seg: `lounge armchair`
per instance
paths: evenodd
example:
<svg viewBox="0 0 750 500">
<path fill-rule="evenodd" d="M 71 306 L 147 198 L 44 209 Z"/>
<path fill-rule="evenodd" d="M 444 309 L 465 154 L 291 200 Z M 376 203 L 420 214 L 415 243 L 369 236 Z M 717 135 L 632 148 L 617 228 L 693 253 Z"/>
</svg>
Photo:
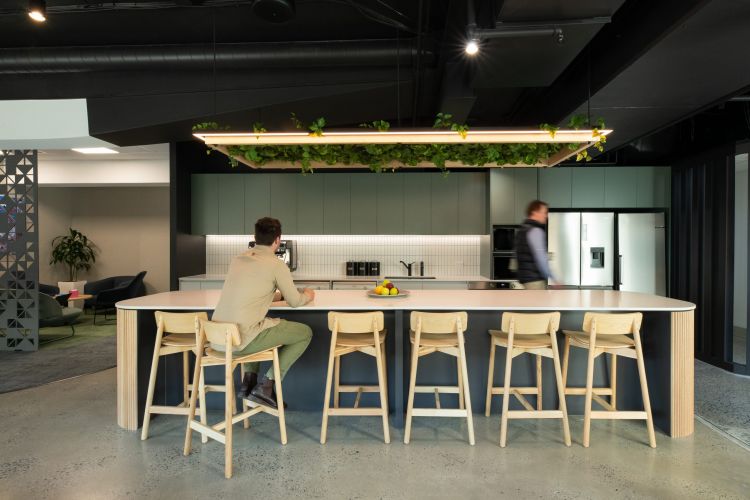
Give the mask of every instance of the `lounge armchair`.
<svg viewBox="0 0 750 500">
<path fill-rule="evenodd" d="M 47 341 L 48 342 L 60 340 L 74 336 L 75 332 L 74 324 L 83 311 L 81 309 L 61 306 L 53 297 L 43 293 L 39 293 L 39 326 L 44 327 L 71 326 L 71 334 L 63 337 Z"/>
<path fill-rule="evenodd" d="M 91 289 L 87 283 L 83 293 L 95 295 L 94 297 L 86 301 L 86 306 L 91 306 L 94 310 L 94 324 L 96 324 L 96 317 L 98 312 L 103 311 L 105 320 L 108 321 L 107 312 L 113 310 L 117 302 L 145 295 L 145 287 L 143 281 L 147 271 L 142 271 L 134 277 L 118 277 L 108 278 L 113 283 L 118 285 L 108 289 L 100 289 L 98 288 L 104 280 L 91 283 Z M 126 281 L 121 278 L 128 278 Z"/>
</svg>

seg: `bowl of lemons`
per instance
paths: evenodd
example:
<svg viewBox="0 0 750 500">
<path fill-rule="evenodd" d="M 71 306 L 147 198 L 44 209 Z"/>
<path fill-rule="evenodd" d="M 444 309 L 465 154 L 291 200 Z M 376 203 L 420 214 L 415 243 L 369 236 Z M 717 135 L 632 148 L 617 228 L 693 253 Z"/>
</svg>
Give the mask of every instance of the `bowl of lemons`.
<svg viewBox="0 0 750 500">
<path fill-rule="evenodd" d="M 377 285 L 374 289 L 368 290 L 368 296 L 375 298 L 390 298 L 403 297 L 408 296 L 409 292 L 405 290 L 400 290 L 392 283 L 386 279 Z"/>
</svg>

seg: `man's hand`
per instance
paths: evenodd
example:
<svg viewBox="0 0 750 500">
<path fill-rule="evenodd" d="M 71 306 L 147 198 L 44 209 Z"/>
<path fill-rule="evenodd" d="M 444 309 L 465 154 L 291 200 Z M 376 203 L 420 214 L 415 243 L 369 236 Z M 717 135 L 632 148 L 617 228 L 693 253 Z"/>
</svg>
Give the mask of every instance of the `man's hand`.
<svg viewBox="0 0 750 500">
<path fill-rule="evenodd" d="M 309 299 L 308 302 L 312 302 L 314 300 L 315 294 L 314 290 L 313 290 L 309 288 L 305 288 L 304 287 L 303 292 Z"/>
</svg>

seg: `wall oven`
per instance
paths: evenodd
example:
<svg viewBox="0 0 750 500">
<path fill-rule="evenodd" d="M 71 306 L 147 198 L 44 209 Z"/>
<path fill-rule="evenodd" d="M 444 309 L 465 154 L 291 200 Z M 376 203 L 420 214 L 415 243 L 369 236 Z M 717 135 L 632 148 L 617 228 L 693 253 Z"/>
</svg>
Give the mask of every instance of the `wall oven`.
<svg viewBox="0 0 750 500">
<path fill-rule="evenodd" d="M 493 279 L 511 280 L 516 278 L 516 269 L 517 267 L 515 255 L 515 236 L 519 226 L 517 225 L 499 225 L 493 226 L 492 233 L 492 275 Z"/>
</svg>

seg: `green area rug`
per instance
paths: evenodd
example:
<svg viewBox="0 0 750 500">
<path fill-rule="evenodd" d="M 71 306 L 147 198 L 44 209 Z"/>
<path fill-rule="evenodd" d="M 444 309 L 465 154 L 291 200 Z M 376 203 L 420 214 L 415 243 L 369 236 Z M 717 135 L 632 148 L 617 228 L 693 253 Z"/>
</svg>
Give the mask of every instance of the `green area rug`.
<svg viewBox="0 0 750 500">
<path fill-rule="evenodd" d="M 75 336 L 67 338 L 71 331 L 69 327 L 54 327 L 40 329 L 40 349 L 36 352 L 0 352 L 0 393 L 24 389 L 110 368 L 116 366 L 116 324 L 114 320 L 101 324 L 93 325 L 93 315 L 83 315 L 75 325 Z M 97 323 L 103 318 L 97 317 Z"/>
</svg>

